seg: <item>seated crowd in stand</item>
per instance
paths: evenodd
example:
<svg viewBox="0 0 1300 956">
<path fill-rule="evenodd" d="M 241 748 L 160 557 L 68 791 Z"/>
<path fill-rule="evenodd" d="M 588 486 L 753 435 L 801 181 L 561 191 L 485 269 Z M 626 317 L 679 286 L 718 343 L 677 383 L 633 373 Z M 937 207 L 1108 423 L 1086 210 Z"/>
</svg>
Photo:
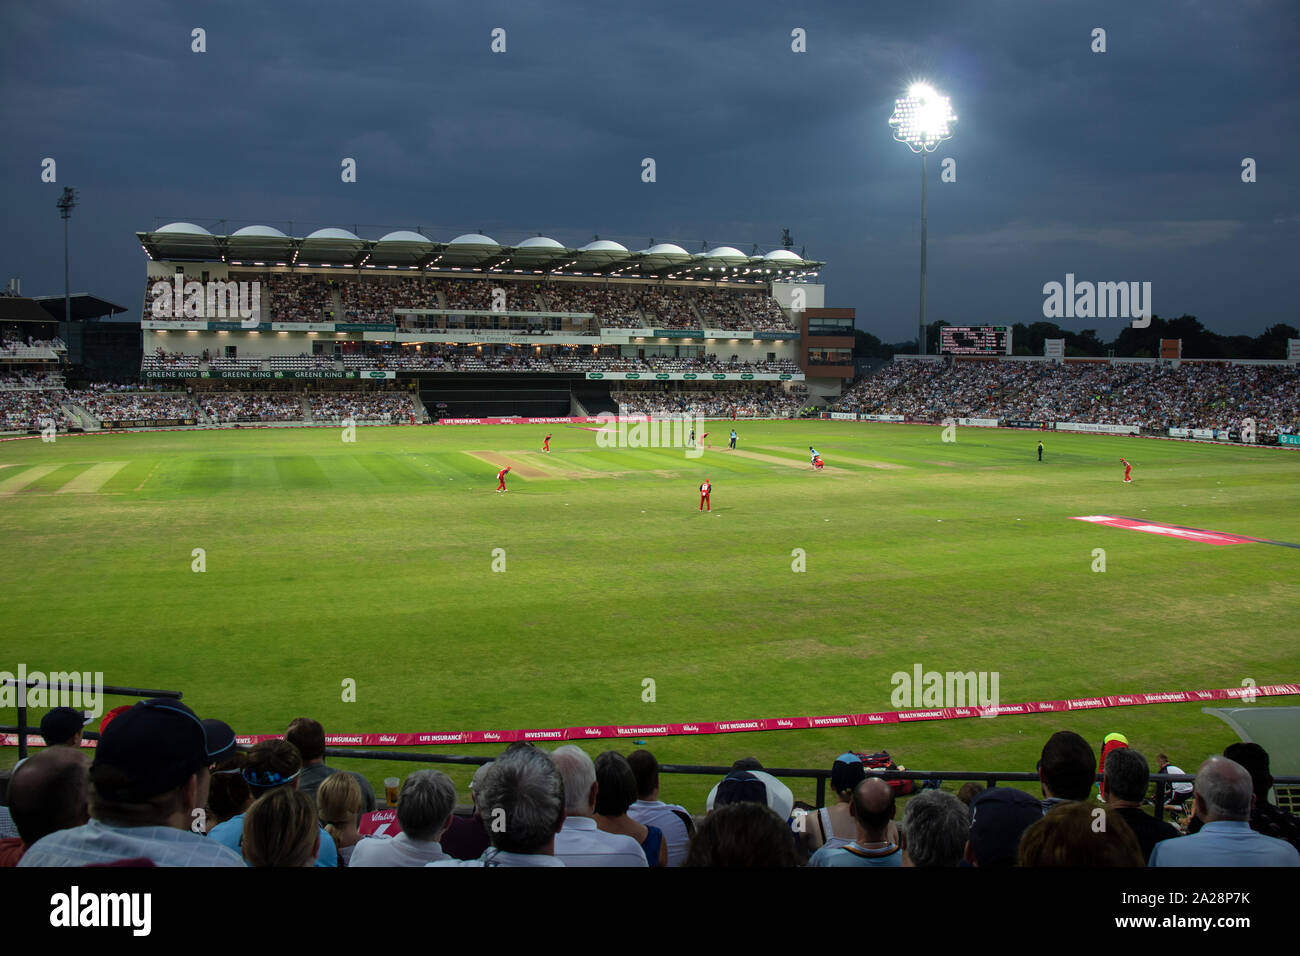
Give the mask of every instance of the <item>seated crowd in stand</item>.
<svg viewBox="0 0 1300 956">
<path fill-rule="evenodd" d="M 799 383 L 787 390 L 777 385 L 741 385 L 703 390 L 669 389 L 662 382 L 651 386 L 611 390 L 611 396 L 619 403 L 619 415 L 675 416 L 679 415 L 717 417 L 735 417 L 795 418 L 807 403 L 807 389 Z"/>
<path fill-rule="evenodd" d="M 773 298 L 764 291 L 596 284 L 477 278 L 451 279 L 447 277 L 374 275 L 363 276 L 243 272 L 235 270 L 219 282 L 260 283 L 260 322 L 329 322 L 392 323 L 399 309 L 498 311 L 495 288 L 506 293 L 500 310 L 512 312 L 552 311 L 595 314 L 599 325 L 611 328 L 640 328 L 648 325 L 664 328 L 706 328 L 732 330 L 791 331 L 790 323 Z M 145 315 L 153 318 L 154 287 L 157 282 L 173 283 L 172 278 L 146 278 L 145 289 Z M 218 319 L 214 314 L 173 315 L 174 302 L 168 297 L 166 319 Z M 342 315 L 333 315 L 335 291 L 342 307 Z M 185 283 L 202 282 L 201 276 L 185 275 Z"/>
<path fill-rule="evenodd" d="M 171 700 L 149 700 L 111 710 L 103 717 L 93 758 L 81 751 L 82 714 L 58 707 L 40 720 L 46 746 L 15 767 L 6 787 L 0 866 L 77 866 L 107 864 L 140 866 L 455 867 L 916 867 L 1300 867 L 1300 820 L 1266 800 L 1273 782 L 1267 752 L 1256 743 L 1238 743 L 1200 765 L 1185 819 L 1166 824 L 1149 812 L 1150 764 L 1140 751 L 1107 745 L 1100 768 L 1093 748 L 1075 732 L 1059 731 L 1044 743 L 1039 764 L 1040 798 L 1022 789 L 967 784 L 956 794 L 926 785 L 900 806 L 901 785 L 876 775 L 852 752 L 837 756 L 829 777 L 836 801 L 828 808 L 796 807 L 792 791 L 752 757 L 736 761 L 698 813 L 666 801 L 657 759 L 644 748 L 627 754 L 609 748 L 594 760 L 575 744 L 547 750 L 515 742 L 473 774 L 469 805 L 458 811 L 455 784 L 441 770 L 417 769 L 399 783 L 394 808 L 377 808 L 374 789 L 364 776 L 326 765 L 322 725 L 308 717 L 294 719 L 285 735 L 240 750 L 232 727 Z M 1093 793 L 1101 771 L 1104 800 Z"/>
<path fill-rule="evenodd" d="M 641 303 L 649 325 L 656 328 L 680 328 L 701 329 L 701 322 L 693 310 L 689 297 L 682 289 L 672 288 L 646 293 L 642 296 Z"/>
<path fill-rule="evenodd" d="M 137 391 L 116 391 L 92 389 L 68 392 L 67 401 L 83 409 L 98 421 L 132 421 L 162 419 L 195 419 L 196 413 L 193 397 L 181 392 L 164 393 Z"/>
<path fill-rule="evenodd" d="M 704 319 L 705 328 L 730 330 L 749 329 L 768 331 L 791 331 L 790 323 L 774 299 L 762 292 L 736 292 L 716 290 L 694 292 L 697 304 Z"/>
<path fill-rule="evenodd" d="M 67 393 L 60 388 L 49 390 L 0 390 L 0 431 L 23 431 L 46 428 L 53 424 L 57 429 L 66 426 L 67 420 L 62 408 L 63 402 L 67 400 Z"/>
<path fill-rule="evenodd" d="M 302 397 L 290 394 L 270 392 L 262 393 L 204 393 L 198 397 L 199 408 L 204 415 L 215 423 L 282 421 L 294 421 L 303 419 Z"/>
<path fill-rule="evenodd" d="M 315 392 L 308 395 L 313 420 L 317 422 L 330 421 L 335 422 L 350 418 L 359 421 L 407 422 L 414 413 L 414 402 L 409 394 L 398 392 Z"/>
<path fill-rule="evenodd" d="M 557 283 L 543 287 L 542 292 L 548 311 L 583 313 L 592 313 L 596 315 L 601 326 L 612 328 L 642 328 L 637 294 L 634 289 L 626 286 L 607 286 L 593 287 L 567 283 Z"/>
<path fill-rule="evenodd" d="M 897 360 L 855 383 L 832 407 L 836 411 L 914 416 L 934 420 L 950 417 L 1001 418 L 1034 421 L 1073 421 L 1142 426 L 1148 428 L 1237 428 L 1244 418 L 1255 418 L 1258 434 L 1292 433 L 1300 424 L 1300 367 L 1183 363 L 1179 366 L 1136 363 L 959 362 L 951 364 Z"/>
</svg>

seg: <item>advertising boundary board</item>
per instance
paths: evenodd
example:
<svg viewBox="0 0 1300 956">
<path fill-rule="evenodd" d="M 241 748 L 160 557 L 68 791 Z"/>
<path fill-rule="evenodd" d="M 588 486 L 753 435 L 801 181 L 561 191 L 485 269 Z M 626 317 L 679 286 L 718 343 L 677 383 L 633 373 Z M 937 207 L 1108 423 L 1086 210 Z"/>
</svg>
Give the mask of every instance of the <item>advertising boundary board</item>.
<svg viewBox="0 0 1300 956">
<path fill-rule="evenodd" d="M 326 745 L 338 747 L 415 746 L 469 744 L 505 744 L 521 741 L 560 742 L 573 740 L 660 736 L 705 735 L 746 732 L 866 726 L 927 720 L 948 720 L 974 718 L 995 719 L 1000 716 L 1051 713 L 1169 703 L 1197 703 L 1222 700 L 1254 701 L 1257 697 L 1300 696 L 1300 684 L 1273 684 L 1268 685 L 1200 690 L 1126 694 L 999 705 L 987 707 L 937 707 L 926 709 L 903 709 L 872 713 L 633 725 L 586 725 L 573 727 L 478 731 L 443 731 L 435 732 L 326 734 Z M 263 740 L 282 738 L 281 734 L 237 734 L 239 744 L 251 745 Z M 0 735 L 0 745 L 17 746 L 16 734 Z M 40 740 L 39 735 L 28 735 L 29 743 Z"/>
</svg>

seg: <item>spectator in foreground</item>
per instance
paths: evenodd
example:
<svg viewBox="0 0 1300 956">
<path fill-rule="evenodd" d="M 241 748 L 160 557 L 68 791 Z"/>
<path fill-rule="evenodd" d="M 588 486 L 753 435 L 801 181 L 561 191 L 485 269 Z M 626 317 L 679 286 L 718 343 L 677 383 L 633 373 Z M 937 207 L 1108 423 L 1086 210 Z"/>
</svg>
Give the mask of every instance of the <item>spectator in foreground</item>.
<svg viewBox="0 0 1300 956">
<path fill-rule="evenodd" d="M 55 746 L 38 752 L 16 769 L 10 782 L 8 796 L 10 808 L 19 836 L 0 840 L 0 867 L 16 866 L 28 847 L 51 833 L 85 825 L 89 820 L 89 767 L 81 753 L 68 747 Z"/>
<path fill-rule="evenodd" d="M 627 811 L 637 796 L 636 779 L 625 757 L 615 751 L 606 751 L 598 756 L 594 763 L 598 787 L 595 808 L 595 819 L 601 832 L 631 836 L 641 846 L 649 867 L 667 867 L 667 848 L 662 829 L 640 823 L 628 816 Z"/>
<path fill-rule="evenodd" d="M 317 790 L 318 816 L 326 831 L 334 841 L 340 857 L 340 865 L 347 866 L 352 855 L 353 848 L 361 838 L 358 827 L 362 801 L 360 785 L 350 773 L 336 773 L 323 780 Z"/>
<path fill-rule="evenodd" d="M 255 801 L 272 790 L 284 787 L 296 790 L 302 766 L 301 757 L 297 748 L 283 739 L 272 739 L 259 742 L 248 752 L 246 763 L 241 773 Z M 238 852 L 244 831 L 242 812 L 214 827 L 208 834 L 209 839 Z M 320 867 L 334 867 L 338 865 L 337 849 L 328 833 L 321 833 L 316 865 Z"/>
<path fill-rule="evenodd" d="M 568 866 L 623 867 L 647 867 L 648 862 L 640 844 L 631 836 L 602 832 L 598 827 L 595 817 L 598 789 L 595 767 L 590 757 L 577 745 L 564 745 L 553 752 L 552 759 L 563 780 L 565 799 L 565 818 L 560 832 L 555 841 L 554 854 Z"/>
<path fill-rule="evenodd" d="M 1044 798 L 1042 802 L 1044 814 L 1060 803 L 1070 801 L 1086 801 L 1091 794 L 1096 774 L 1096 757 L 1090 746 L 1080 735 L 1069 731 L 1061 731 L 1052 735 L 1044 746 L 1038 768 Z"/>
<path fill-rule="evenodd" d="M 1150 777 L 1149 764 L 1141 753 L 1127 746 L 1110 751 L 1105 764 L 1105 790 L 1108 804 L 1130 826 L 1138 841 L 1144 862 L 1150 858 L 1152 850 L 1158 842 L 1180 836 L 1179 831 L 1169 823 L 1156 818 L 1142 809 L 1142 803 L 1146 796 Z"/>
<path fill-rule="evenodd" d="M 860 824 L 854 819 L 853 802 L 855 789 L 866 776 L 861 758 L 856 754 L 847 752 L 837 757 L 832 767 L 830 782 L 837 799 L 831 807 L 822 807 L 815 814 L 811 813 L 805 817 L 807 845 L 811 851 L 818 851 L 822 846 L 845 847 L 854 842 L 855 838 L 860 838 Z"/>
<path fill-rule="evenodd" d="M 202 723 L 209 746 L 210 769 L 219 764 L 225 764 L 243 752 L 239 750 L 237 738 L 232 728 L 224 722 L 216 719 L 203 719 Z"/>
<path fill-rule="evenodd" d="M 1225 757 L 1212 757 L 1201 765 L 1196 776 L 1194 801 L 1195 815 L 1203 824 L 1199 832 L 1156 844 L 1149 859 L 1151 867 L 1210 866 L 1232 867 L 1300 866 L 1300 851 L 1285 841 L 1263 835 L 1252 830 L 1248 822 L 1254 800 L 1251 776 L 1244 767 Z"/>
<path fill-rule="evenodd" d="M 843 846 L 837 846 L 827 843 L 815 852 L 807 865 L 815 867 L 858 867 L 873 866 L 896 867 L 901 865 L 901 848 L 891 837 L 891 823 L 897 810 L 893 790 L 885 781 L 877 777 L 870 777 L 859 782 L 850 794 L 849 810 L 856 829 L 856 839 Z"/>
<path fill-rule="evenodd" d="M 699 827 L 692 841 L 684 866 L 691 867 L 731 867 L 742 868 L 795 867 L 799 863 L 788 824 L 761 802 L 741 801 L 719 806 L 710 813 Z"/>
<path fill-rule="evenodd" d="M 453 813 L 451 824 L 443 834 L 440 842 L 444 853 L 448 856 L 460 860 L 470 860 L 479 858 L 491 845 L 482 816 L 478 796 L 487 768 L 491 766 L 490 762 L 479 766 L 472 778 L 469 786 L 473 811 L 470 817 Z"/>
<path fill-rule="evenodd" d="M 253 802 L 252 795 L 242 773 L 247 761 L 247 753 L 237 750 L 230 758 L 214 767 L 211 772 L 211 780 L 208 797 L 205 832 L 209 832 L 219 824 L 245 812 Z"/>
<path fill-rule="evenodd" d="M 911 798 L 907 803 L 901 828 L 902 866 L 922 868 L 939 867 L 954 867 L 960 865 L 969 834 L 968 810 L 956 796 L 945 791 L 930 788 Z"/>
<path fill-rule="evenodd" d="M 686 856 L 691 836 L 694 831 L 694 820 L 684 807 L 664 803 L 660 799 L 659 764 L 654 755 L 645 749 L 632 752 L 627 759 L 636 779 L 638 798 L 627 810 L 629 817 L 648 826 L 657 826 L 664 834 L 668 857 L 668 866 L 673 867 L 681 865 Z"/>
<path fill-rule="evenodd" d="M 711 790 L 706 800 L 706 811 L 711 812 L 715 807 L 739 800 L 754 799 L 765 804 L 784 820 L 789 821 L 793 810 L 794 800 L 792 791 L 778 779 L 762 770 L 762 765 L 755 757 L 739 759 L 733 763 L 732 772 L 719 784 Z M 753 796 L 758 790 L 753 786 L 754 780 L 762 784 L 762 796 Z"/>
<path fill-rule="evenodd" d="M 958 799 L 969 808 L 977 796 L 986 789 L 982 784 L 972 781 L 963 784 L 957 793 Z"/>
<path fill-rule="evenodd" d="M 1109 754 L 1118 749 L 1123 749 L 1129 746 L 1127 738 L 1123 734 L 1117 733 L 1111 733 L 1104 738 L 1097 770 L 1097 774 L 1103 778 L 1099 790 L 1099 800 L 1108 801 L 1107 792 L 1107 785 L 1105 779 L 1105 772 L 1106 762 Z"/>
<path fill-rule="evenodd" d="M 1092 806 L 1081 801 L 1066 801 L 1055 807 L 1024 832 L 1019 849 L 1019 864 L 1028 867 L 1143 867 L 1144 860 L 1137 838 L 1122 817 L 1110 807 Z"/>
<path fill-rule="evenodd" d="M 47 747 L 65 746 L 80 752 L 83 740 L 83 730 L 85 719 L 81 712 L 70 707 L 58 707 L 45 714 L 40 723 L 40 731 Z"/>
<path fill-rule="evenodd" d="M 314 800 L 319 783 L 332 774 L 340 772 L 337 768 L 331 768 L 324 763 L 325 735 L 322 725 L 316 720 L 301 716 L 290 723 L 285 739 L 299 749 L 303 765 L 298 788 Z M 370 812 L 376 809 L 376 797 L 372 786 L 364 776 L 356 772 L 346 771 L 356 778 L 363 794 L 363 812 Z"/>
<path fill-rule="evenodd" d="M 973 797 L 970 804 L 970 820 L 968 840 L 964 852 L 964 860 L 972 866 L 983 868 L 1013 867 L 1017 862 L 1019 845 L 1025 830 L 1043 818 L 1041 802 L 1028 793 L 1012 787 L 994 787 L 982 790 Z"/>
<path fill-rule="evenodd" d="M 1300 819 L 1268 801 L 1267 796 L 1273 784 L 1268 753 L 1259 744 L 1252 742 L 1238 742 L 1227 747 L 1223 755 L 1244 767 L 1251 776 L 1254 799 L 1249 821 L 1251 829 L 1262 835 L 1284 840 L 1300 851 Z M 1189 832 L 1198 832 L 1203 825 L 1197 817 L 1189 828 Z"/>
<path fill-rule="evenodd" d="M 487 822 L 500 821 L 501 826 L 489 826 L 492 847 L 476 861 L 442 860 L 428 865 L 435 867 L 460 866 L 520 867 L 565 866 L 564 862 L 554 854 L 556 840 L 565 819 L 565 795 L 563 779 L 551 756 L 536 747 L 525 745 L 513 745 L 491 764 L 476 792 L 477 803 Z"/>
<path fill-rule="evenodd" d="M 393 837 L 369 837 L 356 844 L 349 865 L 353 867 L 414 867 L 448 859 L 440 843 L 441 837 L 449 824 L 455 807 L 456 795 L 453 781 L 442 771 L 426 769 L 413 772 L 404 781 L 398 797 L 397 816 L 402 831 Z"/>
<path fill-rule="evenodd" d="M 18 837 L 18 832 L 12 821 L 8 806 L 8 789 L 14 768 L 0 770 L 0 839 L 14 839 Z"/>
<path fill-rule="evenodd" d="M 319 851 L 322 832 L 316 822 L 316 809 L 310 798 L 293 788 L 277 787 L 260 796 L 243 816 L 242 852 L 249 865 L 255 867 L 312 867 Z"/>
<path fill-rule="evenodd" d="M 209 747 L 201 722 L 187 706 L 172 700 L 152 699 L 140 702 L 114 720 L 99 741 L 91 768 L 91 820 L 85 824 L 50 834 L 29 847 L 18 866 L 72 866 L 144 858 L 159 866 L 244 866 L 241 855 L 191 830 L 195 811 L 205 807 L 209 781 Z"/>
</svg>

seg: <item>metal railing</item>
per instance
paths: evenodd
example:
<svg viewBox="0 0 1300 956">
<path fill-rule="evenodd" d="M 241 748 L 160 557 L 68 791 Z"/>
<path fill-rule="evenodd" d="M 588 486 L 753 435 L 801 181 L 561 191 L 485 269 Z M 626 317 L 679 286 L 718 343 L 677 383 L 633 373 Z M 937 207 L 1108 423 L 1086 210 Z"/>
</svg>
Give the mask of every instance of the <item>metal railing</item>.
<svg viewBox="0 0 1300 956">
<path fill-rule="evenodd" d="M 983 782 L 990 789 L 1002 783 L 1039 783 L 1038 772 L 1006 771 L 933 771 L 899 770 L 885 771 L 867 770 L 869 774 L 887 780 Z M 418 753 L 331 747 L 324 750 L 324 757 L 385 762 L 439 764 L 476 767 L 494 761 L 496 756 Z M 827 782 L 833 772 L 827 769 L 789 768 L 765 768 L 761 769 L 775 778 L 816 780 L 816 807 L 825 806 Z M 1162 821 L 1166 807 L 1171 801 L 1166 799 L 1166 788 L 1175 783 L 1195 783 L 1195 775 L 1156 773 L 1150 775 L 1150 783 L 1155 784 L 1153 816 Z M 722 778 L 733 772 L 731 766 L 660 764 L 659 774 L 701 775 Z M 128 696 L 181 698 L 181 692 L 106 686 L 99 693 Z M 26 737 L 30 730 L 26 725 L 26 708 L 20 706 L 18 726 L 0 726 L 0 733 L 17 733 L 19 737 L 19 757 L 27 756 Z M 1274 776 L 1274 785 L 1300 787 L 1300 775 Z M 96 741 L 100 734 L 86 730 L 82 738 Z M 45 686 L 43 682 L 27 681 L 29 686 Z M 1095 779 L 1101 783 L 1104 777 L 1099 773 Z M 15 680 L 6 680 L 2 683 L 19 683 Z"/>
<path fill-rule="evenodd" d="M 983 782 L 989 789 L 1001 783 L 1038 783 L 1040 779 L 1038 772 L 994 771 L 883 771 L 867 770 L 871 774 L 887 781 L 898 780 Z M 397 753 L 349 748 L 326 748 L 325 757 L 477 766 L 494 761 L 495 757 L 420 753 Z M 825 806 L 826 787 L 832 771 L 824 769 L 788 768 L 764 768 L 763 772 L 777 778 L 812 779 L 816 781 L 816 807 Z M 1156 773 L 1150 775 L 1150 783 L 1155 784 L 1153 817 L 1163 821 L 1166 807 L 1171 801 L 1166 799 L 1166 788 L 1175 783 L 1195 783 L 1195 775 Z M 705 775 L 721 779 L 732 772 L 731 766 L 660 764 L 659 774 Z M 1279 776 L 1274 778 L 1275 785 L 1300 786 L 1300 776 Z M 1104 777 L 1098 773 L 1095 781 L 1102 782 Z"/>
<path fill-rule="evenodd" d="M 44 689 L 56 702 L 53 706 L 63 706 L 56 701 L 66 699 L 63 695 L 74 693 L 80 695 L 83 688 L 79 684 L 67 682 L 57 682 L 51 685 L 48 681 L 29 678 L 20 682 L 17 678 L 0 678 L 0 685 L 23 686 L 29 689 Z M 102 687 L 90 688 L 96 696 L 127 696 L 141 699 L 154 698 L 182 699 L 182 692 L 176 691 L 106 685 Z M 0 732 L 17 734 L 19 759 L 25 759 L 28 754 L 27 737 L 34 730 L 27 723 L 26 693 L 20 695 L 20 702 L 17 707 L 17 725 L 0 727 Z M 98 733 L 83 732 L 83 739 L 98 739 Z"/>
</svg>

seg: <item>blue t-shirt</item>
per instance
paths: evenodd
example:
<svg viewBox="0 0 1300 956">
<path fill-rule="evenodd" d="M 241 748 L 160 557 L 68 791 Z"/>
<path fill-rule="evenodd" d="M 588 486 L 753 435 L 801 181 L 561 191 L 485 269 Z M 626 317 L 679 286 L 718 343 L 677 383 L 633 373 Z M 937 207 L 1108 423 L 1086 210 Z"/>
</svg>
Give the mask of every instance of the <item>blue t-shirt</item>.
<svg viewBox="0 0 1300 956">
<path fill-rule="evenodd" d="M 239 814 L 214 827 L 208 834 L 208 838 L 229 848 L 242 855 L 241 845 L 244 814 Z M 320 828 L 320 844 L 315 867 L 335 867 L 339 866 L 337 849 L 332 837 L 324 828 Z"/>
<path fill-rule="evenodd" d="M 855 842 L 841 847 L 824 846 L 815 852 L 807 865 L 814 867 L 901 867 L 901 848 L 896 845 L 886 852 L 865 850 Z"/>
</svg>

